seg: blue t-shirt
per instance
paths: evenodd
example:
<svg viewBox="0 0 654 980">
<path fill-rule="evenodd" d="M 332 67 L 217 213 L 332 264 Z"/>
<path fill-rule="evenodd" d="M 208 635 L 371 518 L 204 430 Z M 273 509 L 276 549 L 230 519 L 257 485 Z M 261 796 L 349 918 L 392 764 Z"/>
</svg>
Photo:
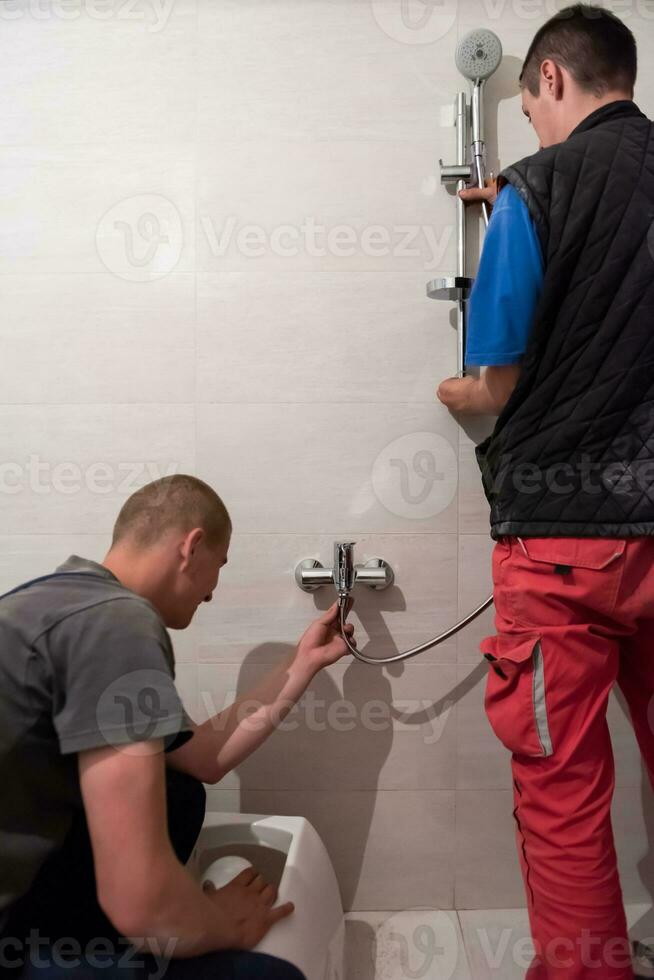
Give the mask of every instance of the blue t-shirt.
<svg viewBox="0 0 654 980">
<path fill-rule="evenodd" d="M 489 221 L 477 276 L 469 297 L 466 348 L 466 364 L 472 366 L 508 365 L 518 363 L 525 351 L 536 307 L 542 291 L 544 268 L 540 245 L 528 208 L 512 185 L 507 183 L 499 193 Z"/>
</svg>

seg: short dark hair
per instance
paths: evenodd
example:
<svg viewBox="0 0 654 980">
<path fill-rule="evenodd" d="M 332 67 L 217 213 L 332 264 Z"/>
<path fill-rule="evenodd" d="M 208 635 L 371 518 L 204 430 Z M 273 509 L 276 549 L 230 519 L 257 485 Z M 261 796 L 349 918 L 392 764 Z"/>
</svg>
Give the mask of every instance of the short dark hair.
<svg viewBox="0 0 654 980">
<path fill-rule="evenodd" d="M 223 501 L 208 484 L 196 477 L 183 474 L 176 474 L 161 478 L 145 485 L 130 496 L 123 505 L 115 522 L 111 547 L 126 538 L 130 539 L 136 546 L 146 548 L 156 543 L 167 530 L 175 527 L 186 532 L 200 526 L 205 531 L 209 547 L 214 548 L 225 542 L 231 532 L 231 520 Z"/>
<path fill-rule="evenodd" d="M 532 95 L 537 96 L 540 90 L 540 68 L 544 60 L 550 58 L 568 71 L 582 90 L 601 96 L 610 90 L 620 90 L 633 93 L 637 72 L 637 49 L 634 35 L 618 17 L 601 7 L 579 3 L 561 10 L 538 30 L 528 50 L 520 77 L 521 86 L 526 87 Z"/>
</svg>

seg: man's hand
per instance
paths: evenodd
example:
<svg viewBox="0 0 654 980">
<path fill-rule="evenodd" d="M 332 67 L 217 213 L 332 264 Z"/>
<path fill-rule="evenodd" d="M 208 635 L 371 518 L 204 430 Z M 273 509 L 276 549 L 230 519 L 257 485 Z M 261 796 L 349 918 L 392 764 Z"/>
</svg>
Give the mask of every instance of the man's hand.
<svg viewBox="0 0 654 980">
<path fill-rule="evenodd" d="M 344 656 L 349 651 L 341 635 L 339 626 L 340 614 L 337 601 L 335 602 L 324 615 L 312 623 L 300 639 L 297 650 L 296 659 L 297 663 L 305 664 L 316 672 L 324 667 L 334 663 Z M 356 645 L 353 635 L 354 626 L 347 624 L 344 631 L 352 644 Z M 354 601 L 350 599 L 348 603 L 348 614 Z"/>
<path fill-rule="evenodd" d="M 451 412 L 469 412 L 474 411 L 473 402 L 478 386 L 477 379 L 469 375 L 462 378 L 449 378 L 441 382 L 436 392 L 438 398 Z"/>
<path fill-rule="evenodd" d="M 497 416 L 501 413 L 516 385 L 521 371 L 520 363 L 511 365 L 491 366 L 487 367 L 478 379 L 471 376 L 449 378 L 442 382 L 437 389 L 437 397 L 450 411 L 459 413 Z"/>
<path fill-rule="evenodd" d="M 259 943 L 275 923 L 291 914 L 294 910 L 294 903 L 288 902 L 273 908 L 277 895 L 277 889 L 266 881 L 254 868 L 246 868 L 224 887 L 218 889 L 210 882 L 204 882 L 203 892 L 220 911 L 221 915 L 228 923 L 228 948 L 243 950 L 250 950 Z"/>
<path fill-rule="evenodd" d="M 486 178 L 485 187 L 483 188 L 475 187 L 467 188 L 459 192 L 459 195 L 464 202 L 468 204 L 480 203 L 485 201 L 491 210 L 496 201 L 497 197 L 497 181 L 492 179 Z"/>
</svg>

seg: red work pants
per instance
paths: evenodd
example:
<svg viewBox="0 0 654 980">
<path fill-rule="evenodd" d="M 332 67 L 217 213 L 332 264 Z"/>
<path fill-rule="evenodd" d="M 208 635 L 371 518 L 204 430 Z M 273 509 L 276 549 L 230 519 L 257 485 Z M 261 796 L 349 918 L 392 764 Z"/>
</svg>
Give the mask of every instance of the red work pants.
<svg viewBox="0 0 654 980">
<path fill-rule="evenodd" d="M 616 680 L 627 703 L 644 762 L 654 783 L 654 537 L 615 538 L 503 538 L 494 545 L 493 566 L 496 635 L 484 638 L 479 647 L 490 663 L 485 695 L 486 714 L 496 735 L 512 753 L 515 830 L 536 955 L 527 973 L 528 980 L 630 980 L 633 976 L 610 814 L 614 782 L 614 763 L 606 716 L 608 697 Z"/>
</svg>

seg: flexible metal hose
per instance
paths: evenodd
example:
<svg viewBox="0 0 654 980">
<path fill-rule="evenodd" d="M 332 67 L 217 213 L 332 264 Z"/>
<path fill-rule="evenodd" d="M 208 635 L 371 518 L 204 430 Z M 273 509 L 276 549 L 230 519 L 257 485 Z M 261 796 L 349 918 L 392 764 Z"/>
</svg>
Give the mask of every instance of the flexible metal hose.
<svg viewBox="0 0 654 980">
<path fill-rule="evenodd" d="M 350 651 L 356 659 L 371 665 L 386 664 L 404 660 L 419 654 L 443 642 L 466 626 L 471 622 L 493 603 L 492 595 L 481 604 L 472 612 L 453 626 L 432 639 L 405 652 L 383 658 L 375 658 L 369 657 L 359 651 L 350 641 L 345 633 L 346 618 L 348 613 L 347 606 L 347 596 L 339 595 L 338 604 L 339 602 L 340 625 L 341 635 Z"/>
</svg>

